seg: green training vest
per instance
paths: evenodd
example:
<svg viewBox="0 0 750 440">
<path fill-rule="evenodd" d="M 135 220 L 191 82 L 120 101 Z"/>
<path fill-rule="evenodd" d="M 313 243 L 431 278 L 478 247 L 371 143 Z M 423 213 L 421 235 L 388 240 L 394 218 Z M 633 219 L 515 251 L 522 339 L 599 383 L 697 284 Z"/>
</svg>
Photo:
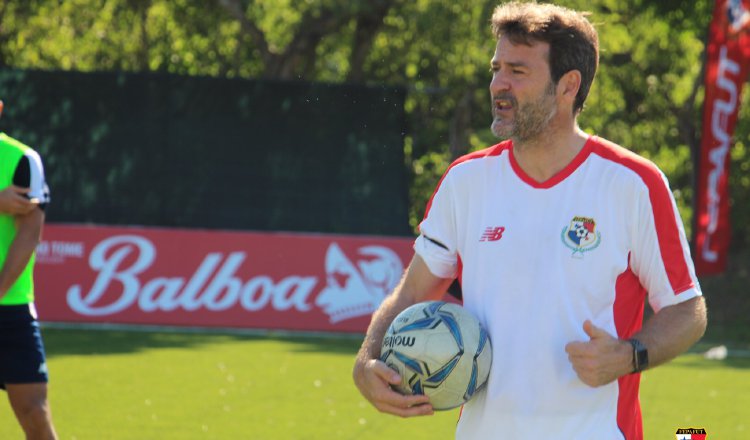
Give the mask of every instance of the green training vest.
<svg viewBox="0 0 750 440">
<path fill-rule="evenodd" d="M 11 185 L 15 170 L 21 158 L 31 148 L 4 134 L 0 132 L 0 191 Z M 35 258 L 35 253 L 33 253 L 27 265 L 16 281 L 0 301 L 0 305 L 18 305 L 31 303 L 34 299 L 33 270 Z M 0 268 L 4 265 L 8 250 L 17 233 L 14 216 L 8 214 L 0 213 Z"/>
</svg>

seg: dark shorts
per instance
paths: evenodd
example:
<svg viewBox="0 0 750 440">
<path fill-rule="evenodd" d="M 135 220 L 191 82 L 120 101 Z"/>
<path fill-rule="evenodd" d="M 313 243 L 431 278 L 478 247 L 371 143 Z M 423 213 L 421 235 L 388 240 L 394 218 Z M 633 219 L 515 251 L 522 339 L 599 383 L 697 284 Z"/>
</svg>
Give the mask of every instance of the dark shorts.
<svg viewBox="0 0 750 440">
<path fill-rule="evenodd" d="M 5 384 L 38 383 L 48 381 L 45 353 L 38 321 L 32 305 L 20 305 L 16 306 L 0 306 L 0 388 L 5 388 Z"/>
</svg>

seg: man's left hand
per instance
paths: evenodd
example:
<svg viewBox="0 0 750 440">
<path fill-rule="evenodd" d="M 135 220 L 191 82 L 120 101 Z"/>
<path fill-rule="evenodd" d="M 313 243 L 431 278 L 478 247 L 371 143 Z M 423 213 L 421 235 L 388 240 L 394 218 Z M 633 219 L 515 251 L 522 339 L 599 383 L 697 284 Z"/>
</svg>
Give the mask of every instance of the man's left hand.
<svg viewBox="0 0 750 440">
<path fill-rule="evenodd" d="M 591 321 L 587 320 L 583 325 L 583 329 L 590 339 L 589 341 L 579 341 L 568 343 L 565 348 L 573 368 L 582 382 L 592 387 L 597 387 L 607 384 L 632 371 L 632 358 L 633 354 L 632 347 L 629 342 L 614 337 L 604 330 L 595 326 Z"/>
</svg>

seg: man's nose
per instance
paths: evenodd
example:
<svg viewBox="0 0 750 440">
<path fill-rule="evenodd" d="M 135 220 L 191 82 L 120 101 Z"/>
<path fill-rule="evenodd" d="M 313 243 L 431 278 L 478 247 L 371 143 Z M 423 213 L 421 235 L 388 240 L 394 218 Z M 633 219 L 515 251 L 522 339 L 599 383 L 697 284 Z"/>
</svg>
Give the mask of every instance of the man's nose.
<svg viewBox="0 0 750 440">
<path fill-rule="evenodd" d="M 493 75 L 492 79 L 490 83 L 490 91 L 493 96 L 498 94 L 499 92 L 510 91 L 510 83 L 509 79 L 507 75 L 501 71 L 496 71 Z"/>
</svg>

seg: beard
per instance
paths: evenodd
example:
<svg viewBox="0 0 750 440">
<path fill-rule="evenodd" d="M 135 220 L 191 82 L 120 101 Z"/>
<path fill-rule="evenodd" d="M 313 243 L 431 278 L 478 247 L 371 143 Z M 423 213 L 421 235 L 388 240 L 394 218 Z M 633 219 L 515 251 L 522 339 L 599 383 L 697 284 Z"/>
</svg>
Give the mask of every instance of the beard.
<svg viewBox="0 0 750 440">
<path fill-rule="evenodd" d="M 552 118 L 556 115 L 557 109 L 555 98 L 555 94 L 556 86 L 550 81 L 543 92 L 540 98 L 523 104 L 519 106 L 516 98 L 508 93 L 499 95 L 493 97 L 493 115 L 494 113 L 494 101 L 498 99 L 508 100 L 512 105 L 515 110 L 514 119 L 508 122 L 499 116 L 495 115 L 491 127 L 493 134 L 502 139 L 511 139 L 522 142 L 539 136 L 547 127 Z"/>
</svg>

